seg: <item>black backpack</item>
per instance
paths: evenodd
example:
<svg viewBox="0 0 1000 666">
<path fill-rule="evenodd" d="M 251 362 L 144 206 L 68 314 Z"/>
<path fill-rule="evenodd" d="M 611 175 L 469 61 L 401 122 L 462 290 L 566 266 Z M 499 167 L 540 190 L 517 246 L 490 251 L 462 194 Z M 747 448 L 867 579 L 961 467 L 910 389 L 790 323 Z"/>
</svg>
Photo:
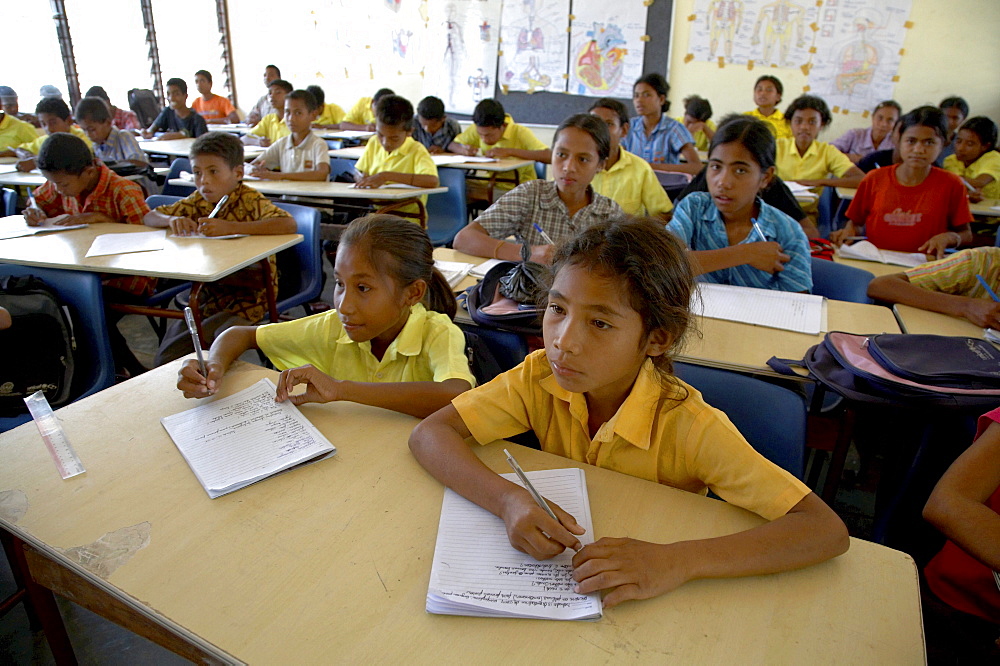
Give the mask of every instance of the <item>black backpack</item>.
<svg viewBox="0 0 1000 666">
<path fill-rule="evenodd" d="M 532 304 L 526 309 L 506 314 L 488 314 L 481 310 L 494 303 L 499 297 L 499 282 L 516 266 L 517 262 L 504 261 L 493 266 L 479 283 L 466 291 L 466 303 L 470 317 L 477 324 L 484 327 L 509 331 L 526 335 L 541 335 L 541 319 L 542 311 Z"/>
<path fill-rule="evenodd" d="M 142 127 L 149 127 L 159 114 L 162 108 L 153 91 L 146 89 L 131 89 L 128 94 L 129 106 L 132 111 L 136 113 Z"/>
<path fill-rule="evenodd" d="M 41 389 L 52 408 L 56 408 L 70 401 L 74 369 L 74 357 L 76 345 L 68 309 L 49 286 L 35 276 L 9 276 L 0 280 L 0 306 L 8 310 L 13 320 L 11 327 L 0 331 L 0 417 L 10 417 L 28 412 L 23 399 Z"/>
</svg>

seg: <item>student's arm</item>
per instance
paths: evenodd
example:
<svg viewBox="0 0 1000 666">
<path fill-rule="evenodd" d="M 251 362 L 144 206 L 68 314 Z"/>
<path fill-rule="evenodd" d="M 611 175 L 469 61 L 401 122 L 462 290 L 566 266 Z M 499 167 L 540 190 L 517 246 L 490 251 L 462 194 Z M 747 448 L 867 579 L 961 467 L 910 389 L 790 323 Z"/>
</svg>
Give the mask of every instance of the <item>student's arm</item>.
<svg viewBox="0 0 1000 666">
<path fill-rule="evenodd" d="M 185 398 L 200 398 L 214 395 L 220 387 L 222 378 L 232 363 L 247 350 L 258 348 L 256 337 L 256 327 L 250 326 L 230 327 L 216 338 L 211 347 L 206 358 L 207 377 L 202 375 L 197 359 L 190 359 L 183 364 L 178 374 L 177 388 L 182 391 Z"/>
<path fill-rule="evenodd" d="M 940 259 L 944 257 L 946 248 L 955 248 L 972 243 L 973 237 L 969 223 L 953 228 L 953 229 L 936 235 L 932 237 L 918 248 L 918 252 L 923 252 L 929 255 L 933 255 L 936 259 Z"/>
<path fill-rule="evenodd" d="M 352 122 L 344 121 L 339 124 L 339 129 L 344 130 L 369 131 L 375 131 L 376 129 L 374 123 L 362 124 Z"/>
<path fill-rule="evenodd" d="M 179 139 L 188 138 L 188 135 L 184 132 L 175 131 L 173 132 L 164 132 L 156 139 L 162 141 Z"/>
<path fill-rule="evenodd" d="M 739 244 L 715 250 L 690 250 L 688 256 L 695 276 L 727 268 L 744 265 L 749 265 L 757 269 L 773 274 L 784 270 L 784 265 L 790 261 L 791 257 L 784 253 L 780 244 L 774 241 Z"/>
<path fill-rule="evenodd" d="M 241 140 L 244 145 L 268 147 L 272 144 L 268 137 L 261 135 L 256 135 L 249 133 L 242 136 Z"/>
<path fill-rule="evenodd" d="M 864 229 L 863 225 L 855 225 L 854 221 L 849 220 L 845 226 L 841 229 L 832 231 L 829 236 L 829 240 L 837 246 L 839 247 L 846 239 L 855 236 L 862 235 L 864 234 L 859 234 L 858 229 Z"/>
<path fill-rule="evenodd" d="M 1000 329 L 1000 304 L 988 299 L 974 298 L 941 292 L 933 289 L 924 288 L 911 283 L 905 272 L 877 277 L 869 284 L 867 293 L 871 298 L 891 303 L 898 303 L 966 319 L 978 326 Z"/>
<path fill-rule="evenodd" d="M 837 178 L 803 179 L 796 179 L 796 182 L 809 187 L 827 186 L 832 187 L 838 187 L 857 188 L 866 174 L 854 164 L 841 177 Z"/>
<path fill-rule="evenodd" d="M 687 173 L 693 175 L 697 175 L 701 170 L 703 166 L 698 155 L 697 151 L 692 143 L 685 143 L 681 148 L 680 153 L 686 161 L 677 163 L 649 163 L 654 170 L 664 172 L 674 172 Z"/>
<path fill-rule="evenodd" d="M 448 152 L 455 154 L 467 156 L 476 156 L 478 152 L 478 147 L 457 142 L 458 141 L 452 141 L 447 148 Z"/>
<path fill-rule="evenodd" d="M 567 547 L 576 550 L 581 547 L 577 536 L 585 532 L 573 517 L 552 502 L 547 502 L 560 519 L 558 523 L 536 504 L 526 490 L 496 474 L 482 463 L 465 442 L 471 433 L 455 407 L 449 404 L 419 423 L 410 436 L 409 447 L 417 461 L 435 478 L 461 495 L 504 520 L 511 545 L 537 559 L 548 559 L 562 553 Z"/>
<path fill-rule="evenodd" d="M 502 148 L 498 147 L 487 150 L 484 154 L 486 157 L 497 158 L 511 157 L 542 162 L 547 164 L 551 163 L 551 150 L 547 148 L 539 150 L 532 150 L 513 148 Z"/>
<path fill-rule="evenodd" d="M 169 228 L 172 235 L 182 236 L 186 236 L 198 233 L 198 222 L 189 217 L 168 215 L 160 212 L 156 209 L 152 209 L 143 217 L 143 225 L 158 228 Z"/>
<path fill-rule="evenodd" d="M 307 171 L 295 172 L 278 172 L 266 170 L 259 171 L 254 170 L 253 174 L 265 179 L 303 181 L 325 181 L 329 179 L 330 169 L 329 163 L 320 163 L 315 169 Z"/>
<path fill-rule="evenodd" d="M 265 235 L 291 234 L 296 232 L 296 222 L 291 216 L 282 216 L 252 221 L 242 221 L 238 222 L 205 217 L 198 219 L 198 232 L 207 236 L 216 236 L 234 234 Z"/>
<path fill-rule="evenodd" d="M 1000 424 L 993 421 L 986 430 L 949 468 L 936 485 L 923 511 L 923 517 L 969 554 L 995 571 L 1000 571 L 1000 515 L 986 506 L 986 501 L 1000 485 Z"/>
<path fill-rule="evenodd" d="M 450 403 L 453 398 L 471 388 L 470 383 L 462 379 L 454 378 L 438 382 L 432 381 L 381 383 L 359 382 L 335 379 L 310 365 L 282 371 L 278 382 L 276 399 L 279 403 L 289 399 L 295 406 L 311 402 L 323 403 L 340 400 L 349 401 L 383 408 L 421 418 L 427 417 Z M 306 385 L 306 392 L 292 396 L 292 389 L 300 384 Z"/>
<path fill-rule="evenodd" d="M 377 188 L 384 184 L 392 182 L 401 183 L 421 188 L 433 188 L 438 186 L 439 180 L 436 175 L 385 171 L 365 176 L 356 182 L 356 186 L 360 188 Z"/>
<path fill-rule="evenodd" d="M 603 602 L 606 609 L 629 599 L 644 599 L 666 593 L 689 581 L 701 578 L 725 578 L 769 574 L 810 566 L 846 552 L 849 546 L 848 533 L 842 521 L 815 493 L 809 493 L 782 517 L 753 529 L 722 537 L 658 544 L 627 538 L 605 538 L 585 547 L 573 557 L 576 592 L 584 594 L 600 590 L 608 591 Z"/>
<path fill-rule="evenodd" d="M 234 108 L 227 116 L 224 122 L 232 124 L 236 124 L 240 122 L 239 114 Z"/>
</svg>

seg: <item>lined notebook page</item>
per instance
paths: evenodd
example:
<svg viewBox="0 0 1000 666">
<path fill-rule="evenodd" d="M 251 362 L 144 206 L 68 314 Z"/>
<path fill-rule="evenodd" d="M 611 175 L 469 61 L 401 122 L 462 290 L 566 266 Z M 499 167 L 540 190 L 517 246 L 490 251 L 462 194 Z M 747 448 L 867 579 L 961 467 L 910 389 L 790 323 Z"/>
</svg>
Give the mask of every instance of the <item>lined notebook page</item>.
<svg viewBox="0 0 1000 666">
<path fill-rule="evenodd" d="M 425 609 L 430 613 L 494 617 L 513 617 L 567 620 L 600 618 L 601 604 L 599 593 L 580 595 L 572 591 L 572 550 L 567 550 L 552 560 L 538 561 L 510 546 L 503 520 L 446 488 Z M 586 532 L 579 540 L 585 545 L 593 542 L 593 528 L 583 469 L 574 468 L 531 472 L 526 474 L 541 495 L 573 515 Z M 516 474 L 503 474 L 504 478 L 519 484 Z"/>
<path fill-rule="evenodd" d="M 161 423 L 211 498 L 234 491 L 303 463 L 326 458 L 334 454 L 337 450 L 290 402 L 274 403 L 275 386 L 269 379 L 263 379 L 243 391 L 178 414 L 162 418 Z"/>
<path fill-rule="evenodd" d="M 826 329 L 826 306 L 824 297 L 813 295 L 708 283 L 698 283 L 698 289 L 692 299 L 691 309 L 694 313 L 710 318 L 721 319 L 816 335 Z"/>
</svg>

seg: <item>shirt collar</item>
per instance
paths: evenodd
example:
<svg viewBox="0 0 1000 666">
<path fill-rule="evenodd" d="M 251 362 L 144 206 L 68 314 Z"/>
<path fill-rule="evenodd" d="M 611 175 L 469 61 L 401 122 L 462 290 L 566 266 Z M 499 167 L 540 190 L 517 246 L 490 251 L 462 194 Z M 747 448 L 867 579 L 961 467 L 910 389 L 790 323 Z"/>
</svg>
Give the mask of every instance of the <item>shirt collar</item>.
<svg viewBox="0 0 1000 666">
<path fill-rule="evenodd" d="M 546 209 L 559 209 L 568 215 L 568 210 L 564 202 L 559 198 L 557 186 L 554 181 L 541 181 L 544 183 L 542 191 L 539 198 L 539 207 Z M 595 194 L 591 185 L 588 185 L 587 191 L 589 202 L 578 214 L 592 205 L 596 200 Z"/>
<path fill-rule="evenodd" d="M 418 356 L 421 352 L 422 348 L 426 308 L 420 303 L 411 306 L 410 314 L 402 330 L 387 348 L 382 361 L 394 361 L 398 355 L 411 357 Z M 371 342 L 367 341 L 360 343 L 355 343 L 347 334 L 346 330 L 342 330 L 341 335 L 336 339 L 336 344 L 356 344 L 364 351 L 371 352 Z"/>
<path fill-rule="evenodd" d="M 112 171 L 103 164 L 98 164 L 99 174 L 99 179 L 93 190 L 81 203 L 81 209 L 86 209 L 89 201 L 99 199 L 104 196 L 109 187 Z"/>
</svg>

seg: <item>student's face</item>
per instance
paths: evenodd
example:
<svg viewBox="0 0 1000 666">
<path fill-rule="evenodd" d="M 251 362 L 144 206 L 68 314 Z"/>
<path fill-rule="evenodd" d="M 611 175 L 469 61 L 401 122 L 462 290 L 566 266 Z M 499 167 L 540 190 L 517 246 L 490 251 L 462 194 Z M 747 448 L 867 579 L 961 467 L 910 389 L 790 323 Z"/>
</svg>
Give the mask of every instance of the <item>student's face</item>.
<svg viewBox="0 0 1000 666">
<path fill-rule="evenodd" d="M 585 191 L 595 175 L 604 167 L 604 162 L 598 155 L 596 141 L 586 132 L 574 127 L 568 127 L 558 133 L 552 151 L 552 165 L 555 182 L 560 193 L 577 194 Z"/>
<path fill-rule="evenodd" d="M 212 83 L 203 75 L 197 75 L 195 78 L 196 87 L 199 93 L 203 95 L 207 94 L 211 91 L 212 87 Z"/>
<path fill-rule="evenodd" d="M 814 109 L 799 109 L 794 112 L 790 124 L 792 133 L 797 143 L 809 145 L 816 140 L 822 127 L 822 116 L 820 112 Z"/>
<path fill-rule="evenodd" d="M 371 264 L 367 252 L 354 246 L 342 244 L 338 248 L 334 271 L 335 284 L 334 305 L 345 331 L 353 342 L 375 341 L 388 345 L 401 331 L 409 315 L 410 307 L 422 298 L 426 286 L 422 280 L 402 288 L 383 268 Z"/>
<path fill-rule="evenodd" d="M 872 119 L 872 130 L 878 135 L 885 136 L 891 133 L 895 124 L 899 117 L 899 113 L 894 107 L 883 107 L 874 113 Z"/>
<path fill-rule="evenodd" d="M 965 118 L 960 109 L 956 107 L 950 107 L 942 110 L 947 120 L 948 130 L 949 134 L 954 133 L 961 125 L 964 122 Z"/>
<path fill-rule="evenodd" d="M 960 129 L 954 141 L 956 157 L 967 166 L 975 161 L 991 148 L 987 144 L 983 144 L 978 135 L 973 131 L 966 129 Z"/>
<path fill-rule="evenodd" d="M 111 120 L 107 120 L 101 122 L 89 119 L 82 119 L 77 122 L 80 127 L 94 143 L 102 144 L 106 141 L 110 133 L 112 126 Z"/>
<path fill-rule="evenodd" d="M 590 114 L 598 117 L 606 122 L 611 138 L 611 150 L 613 154 L 619 146 L 621 140 L 625 135 L 627 131 L 627 125 L 623 126 L 619 115 L 608 108 L 598 107 L 591 110 Z"/>
<path fill-rule="evenodd" d="M 310 111 L 304 101 L 300 100 L 287 99 L 285 102 L 284 113 L 284 121 L 293 134 L 302 134 L 309 131 L 312 123 L 318 115 L 318 111 Z"/>
<path fill-rule="evenodd" d="M 241 163 L 233 168 L 221 157 L 217 155 L 203 154 L 192 157 L 192 167 L 196 187 L 205 200 L 212 204 L 216 204 L 224 196 L 229 194 L 236 189 L 242 179 L 244 167 Z"/>
<path fill-rule="evenodd" d="M 417 115 L 418 121 L 423 129 L 427 132 L 432 135 L 438 131 L 445 125 L 445 118 L 427 119 Z"/>
<path fill-rule="evenodd" d="M 166 87 L 166 90 L 168 101 L 171 107 L 176 110 L 186 108 L 187 94 L 181 90 L 181 87 L 171 85 Z"/>
<path fill-rule="evenodd" d="M 633 104 L 636 111 L 639 115 L 646 116 L 662 113 L 662 106 L 666 100 L 666 96 L 658 94 L 654 88 L 648 84 L 644 83 L 640 83 L 634 86 L 633 93 Z"/>
<path fill-rule="evenodd" d="M 78 175 L 62 171 L 50 172 L 46 171 L 42 172 L 45 177 L 55 188 L 59 194 L 68 197 L 78 198 L 85 192 L 92 188 L 98 176 L 98 171 L 96 166 L 91 165 L 84 168 L 84 170 Z"/>
<path fill-rule="evenodd" d="M 916 169 L 925 169 L 930 167 L 937 158 L 943 147 L 943 140 L 932 128 L 920 125 L 909 127 L 903 132 L 897 145 L 902 163 Z"/>
<path fill-rule="evenodd" d="M 482 144 L 492 146 L 499 142 L 502 138 L 507 125 L 505 122 L 504 124 L 499 127 L 489 127 L 476 125 L 476 131 L 480 138 Z"/>
<path fill-rule="evenodd" d="M 37 117 L 40 124 L 49 135 L 58 132 L 70 132 L 72 124 L 72 119 L 61 119 L 58 115 L 50 113 L 39 113 Z"/>
<path fill-rule="evenodd" d="M 585 267 L 567 265 L 556 274 L 548 296 L 548 302 L 543 319 L 543 337 L 549 363 L 558 384 L 565 390 L 585 394 L 590 405 L 597 401 L 620 401 L 628 393 L 646 356 L 662 354 L 666 347 L 659 347 L 663 334 L 644 335 L 641 317 L 630 305 L 623 280 L 604 276 Z"/>
<path fill-rule="evenodd" d="M 391 152 L 401 147 L 410 133 L 400 125 L 387 125 L 377 120 L 376 123 L 376 133 L 378 140 L 386 152 Z"/>
<path fill-rule="evenodd" d="M 751 152 L 740 142 L 730 142 L 717 145 L 711 153 L 709 157 L 706 173 L 707 184 L 714 203 L 726 220 L 732 217 L 744 217 L 752 209 L 758 192 L 768 184 L 773 176 L 774 166 L 763 171 Z"/>
<path fill-rule="evenodd" d="M 281 86 L 271 86 L 268 90 L 268 97 L 270 102 L 275 109 L 284 109 L 285 105 L 285 100 L 287 93 Z"/>
<path fill-rule="evenodd" d="M 754 92 L 754 102 L 759 107 L 770 107 L 778 105 L 781 100 L 781 96 L 778 92 L 776 87 L 772 81 L 761 81 L 755 85 Z"/>
<path fill-rule="evenodd" d="M 19 112 L 18 98 L 5 98 L 0 100 L 0 109 L 6 113 L 11 115 L 15 115 Z"/>
<path fill-rule="evenodd" d="M 269 84 L 273 81 L 279 79 L 278 72 L 274 68 L 268 67 L 264 71 L 263 78 L 265 85 L 269 87 Z"/>
</svg>

